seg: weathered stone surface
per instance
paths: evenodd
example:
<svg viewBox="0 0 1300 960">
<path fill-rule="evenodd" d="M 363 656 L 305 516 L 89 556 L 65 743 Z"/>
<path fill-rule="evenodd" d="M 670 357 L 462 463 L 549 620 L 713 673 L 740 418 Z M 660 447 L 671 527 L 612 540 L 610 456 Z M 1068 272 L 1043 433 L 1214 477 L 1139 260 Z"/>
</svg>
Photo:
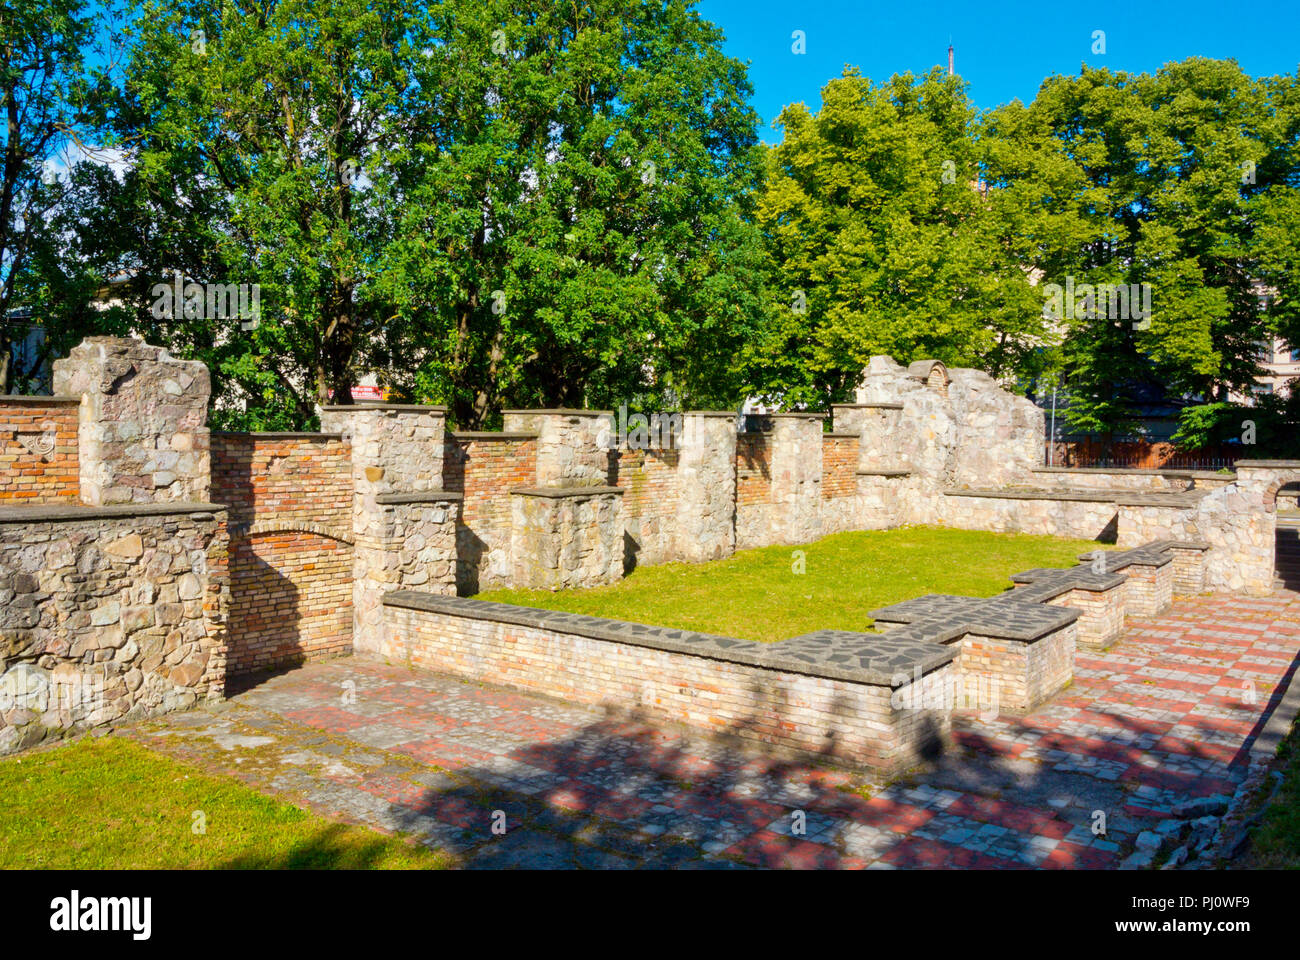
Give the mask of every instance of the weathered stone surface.
<svg viewBox="0 0 1300 960">
<path fill-rule="evenodd" d="M 512 491 L 512 549 L 513 579 L 516 586 L 555 590 L 615 582 L 623 576 L 623 525 L 619 511 L 622 491 L 616 488 L 574 487 L 566 490 L 541 488 Z"/>
<path fill-rule="evenodd" d="M 131 719 L 192 705 L 199 698 L 219 698 L 224 688 L 225 533 L 223 516 L 209 512 L 139 511 L 122 516 L 112 511 L 85 509 L 85 520 L 64 509 L 63 518 L 0 524 L 0 584 L 13 593 L 3 610 L 39 613 L 31 618 L 4 617 L 13 624 L 0 661 L 0 749 L 22 749 L 40 741 L 123 719 Z M 168 565 L 153 565 L 151 558 L 187 547 L 203 551 L 203 573 L 179 575 Z M 194 605 L 154 604 L 153 598 L 175 591 L 178 578 L 193 583 Z M 36 553 L 44 561 L 38 573 L 26 573 L 23 568 Z M 166 663 L 155 654 L 174 635 Z"/>
<path fill-rule="evenodd" d="M 55 392 L 82 397 L 78 441 L 81 500 L 92 505 L 138 502 L 207 502 L 210 488 L 209 432 L 206 423 L 210 393 L 209 371 L 201 362 L 176 360 L 164 349 L 133 338 L 90 337 L 53 365 Z M 176 447 L 176 436 L 184 436 L 183 449 Z"/>
</svg>

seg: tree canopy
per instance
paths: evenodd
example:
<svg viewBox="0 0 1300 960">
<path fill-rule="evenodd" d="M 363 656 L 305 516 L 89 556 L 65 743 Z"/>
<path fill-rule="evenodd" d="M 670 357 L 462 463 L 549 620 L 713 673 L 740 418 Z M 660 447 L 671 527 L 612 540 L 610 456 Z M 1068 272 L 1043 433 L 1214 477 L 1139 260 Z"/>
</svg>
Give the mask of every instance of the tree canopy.
<svg viewBox="0 0 1300 960">
<path fill-rule="evenodd" d="M 399 400 L 447 404 L 460 427 L 493 425 L 504 406 L 734 407 L 755 395 L 792 407 L 845 399 L 873 353 L 979 367 L 1025 392 L 1060 383 L 1074 428 L 1112 435 L 1133 421 L 1139 397 L 1154 386 L 1190 406 L 1184 438 L 1205 435 L 1258 373 L 1258 343 L 1275 335 L 1300 342 L 1300 96 L 1295 75 L 1251 78 L 1234 61 L 1191 58 L 1146 75 L 1093 69 L 1047 78 L 1033 101 L 977 110 L 963 81 L 936 69 L 874 83 L 852 67 L 823 87 L 819 110 L 794 103 L 778 117 L 779 143 L 760 145 L 746 66 L 723 52 L 723 35 L 686 0 L 604 0 L 545 6 L 507 0 L 128 0 L 122 64 L 88 56 L 104 29 L 78 0 L 0 3 L 5 102 L 10 106 L 0 210 L 3 316 L 22 306 L 45 322 L 51 350 L 64 350 L 86 332 L 135 332 L 211 367 L 217 425 L 280 430 L 313 425 L 318 403 L 350 402 L 352 386 L 370 373 Z M 256 317 L 212 307 L 211 287 L 255 290 Z M 57 173 L 42 179 L 43 164 L 71 143 L 93 145 Z M 159 302 L 195 283 L 200 294 Z M 1133 315 L 1112 313 L 1121 292 Z"/>
</svg>

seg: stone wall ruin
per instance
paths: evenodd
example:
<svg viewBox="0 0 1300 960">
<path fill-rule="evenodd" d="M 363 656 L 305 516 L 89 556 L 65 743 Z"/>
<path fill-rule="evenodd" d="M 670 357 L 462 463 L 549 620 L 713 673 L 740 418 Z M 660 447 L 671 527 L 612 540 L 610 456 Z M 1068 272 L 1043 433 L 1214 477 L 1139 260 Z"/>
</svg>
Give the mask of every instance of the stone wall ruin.
<svg viewBox="0 0 1300 960">
<path fill-rule="evenodd" d="M 656 421 L 650 445 L 629 442 L 607 411 L 507 410 L 503 432 L 451 432 L 441 407 L 372 403 L 323 408 L 320 433 L 211 434 L 206 425 L 210 389 L 207 369 L 136 340 L 91 337 L 55 364 L 55 398 L 0 398 L 0 753 L 102 723 L 183 707 L 222 696 L 228 677 L 354 652 L 379 653 L 395 644 L 384 598 L 396 592 L 453 597 L 496 586 L 560 589 L 612 583 L 638 564 L 711 561 L 745 548 L 808 543 L 829 533 L 924 523 L 1110 539 L 1125 547 L 1172 541 L 1198 543 L 1196 582 L 1206 588 L 1263 592 L 1271 588 L 1276 490 L 1300 477 L 1300 463 L 1243 460 L 1235 476 L 1166 471 L 1114 473 L 1044 469 L 1042 413 L 980 372 L 923 360 L 905 367 L 884 356 L 871 359 L 852 403 L 834 404 L 829 413 L 805 411 L 741 418 L 729 411 L 693 411 Z M 1084 586 L 1059 594 L 1101 625 L 1119 615 Z"/>
</svg>

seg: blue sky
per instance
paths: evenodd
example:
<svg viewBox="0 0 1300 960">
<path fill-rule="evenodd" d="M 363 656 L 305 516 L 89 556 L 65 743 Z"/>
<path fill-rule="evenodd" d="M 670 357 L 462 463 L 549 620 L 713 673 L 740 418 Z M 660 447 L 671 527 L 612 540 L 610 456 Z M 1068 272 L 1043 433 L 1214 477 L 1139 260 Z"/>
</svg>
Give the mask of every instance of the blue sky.
<svg viewBox="0 0 1300 960">
<path fill-rule="evenodd" d="M 1059 2 L 1055 0 L 991 0 L 979 4 L 909 0 L 869 3 L 846 0 L 700 0 L 697 10 L 725 30 L 727 53 L 749 64 L 755 106 L 764 122 L 762 139 L 775 143 L 780 134 L 767 128 L 785 104 L 802 101 L 814 110 L 820 105 L 820 88 L 850 63 L 876 82 L 908 69 L 917 74 L 946 62 L 949 39 L 954 44 L 957 72 L 970 83 L 970 95 L 979 107 L 990 108 L 1017 98 L 1029 103 L 1046 75 L 1077 73 L 1082 63 L 1117 70 L 1154 71 L 1167 62 L 1193 56 L 1237 59 L 1245 71 L 1255 76 L 1294 72 L 1300 64 L 1300 0 L 1239 0 L 1233 3 L 1187 0 L 1180 2 Z M 793 55 L 791 34 L 797 29 L 805 32 L 807 53 Z M 1092 54 L 1094 30 L 1105 31 L 1106 54 Z"/>
</svg>

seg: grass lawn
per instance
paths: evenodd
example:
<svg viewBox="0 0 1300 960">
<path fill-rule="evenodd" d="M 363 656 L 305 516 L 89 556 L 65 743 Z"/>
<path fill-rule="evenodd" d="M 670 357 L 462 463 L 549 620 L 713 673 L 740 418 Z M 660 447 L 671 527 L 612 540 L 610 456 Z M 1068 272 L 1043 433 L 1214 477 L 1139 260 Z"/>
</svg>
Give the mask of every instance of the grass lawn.
<svg viewBox="0 0 1300 960">
<path fill-rule="evenodd" d="M 800 547 L 778 546 L 742 551 L 726 559 L 705 564 L 675 563 L 639 568 L 620 583 L 604 587 L 556 592 L 537 590 L 495 590 L 479 594 L 477 598 L 761 641 L 776 641 L 819 629 L 863 631 L 871 626 L 868 610 L 930 593 L 992 596 L 1010 587 L 1009 575 L 1032 567 L 1073 566 L 1079 553 L 1098 548 L 1095 541 L 926 527 L 913 527 L 885 531 L 845 532 Z M 800 551 L 803 555 L 803 573 L 794 572 Z"/>
<path fill-rule="evenodd" d="M 231 779 L 215 777 L 155 753 L 131 741 L 110 736 L 83 740 L 0 761 L 0 869 L 276 868 L 437 868 L 449 865 L 443 855 L 364 828 L 338 824 L 256 792 Z M 192 833 L 194 811 L 204 812 L 206 833 Z"/>
<path fill-rule="evenodd" d="M 1274 768 L 1283 774 L 1283 782 L 1263 817 L 1260 826 L 1252 832 L 1250 845 L 1241 866 L 1253 869 L 1300 869 L 1300 723 L 1297 723 L 1279 747 L 1278 762 Z M 1271 790 L 1271 779 L 1267 784 Z"/>
</svg>

